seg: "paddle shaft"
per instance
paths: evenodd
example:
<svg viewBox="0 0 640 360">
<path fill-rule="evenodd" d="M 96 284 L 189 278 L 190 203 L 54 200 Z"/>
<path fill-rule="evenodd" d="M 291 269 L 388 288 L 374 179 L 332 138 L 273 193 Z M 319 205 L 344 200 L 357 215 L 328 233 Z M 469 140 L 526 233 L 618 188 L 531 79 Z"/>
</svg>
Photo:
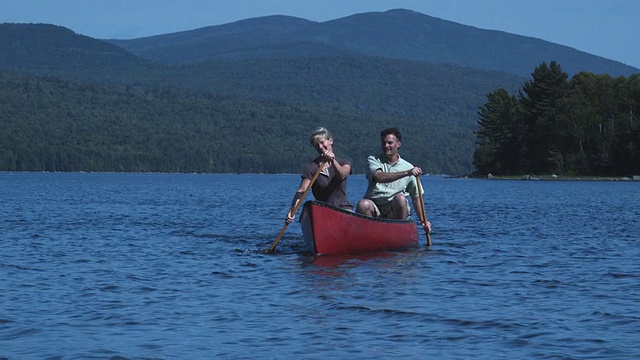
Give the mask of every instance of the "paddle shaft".
<svg viewBox="0 0 640 360">
<path fill-rule="evenodd" d="M 297 203 L 291 211 L 290 215 L 294 216 L 297 212 L 298 209 L 303 202 L 304 199 L 308 193 L 311 189 L 316 180 L 320 174 L 324 166 L 326 161 L 324 159 L 320 164 L 317 171 L 312 178 L 307 188 L 302 195 Z M 289 223 L 285 223 L 285 224 L 278 235 L 276 239 L 272 245 L 267 252 L 270 253 L 274 251 L 281 238 L 288 227 Z"/>
<path fill-rule="evenodd" d="M 419 176 L 416 176 L 416 180 L 418 188 L 420 205 L 421 205 L 421 210 L 422 210 L 420 215 L 421 219 L 421 220 L 425 225 L 427 222 L 427 220 L 425 207 L 423 195 L 421 182 L 420 181 Z M 431 246 L 431 243 L 430 232 L 425 228 L 426 237 L 427 241 L 427 246 Z"/>
</svg>

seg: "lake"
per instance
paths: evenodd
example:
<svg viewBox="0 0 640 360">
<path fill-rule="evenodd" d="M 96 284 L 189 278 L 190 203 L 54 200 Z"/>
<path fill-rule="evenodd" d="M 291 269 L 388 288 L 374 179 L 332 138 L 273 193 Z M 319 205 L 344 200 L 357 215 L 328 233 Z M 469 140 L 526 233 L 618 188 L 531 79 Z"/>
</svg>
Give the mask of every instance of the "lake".
<svg viewBox="0 0 640 360">
<path fill-rule="evenodd" d="M 0 173 L 0 307 L 0 359 L 169 359 L 338 358 L 361 359 L 380 358 L 495 359 L 530 358 L 555 359 L 636 359 L 640 357 L 640 247 L 640 182 L 568 181 L 497 181 L 422 176 L 428 218 L 433 222 L 432 246 L 427 249 L 423 232 L 418 249 L 348 257 L 313 257 L 303 251 L 300 223 L 290 224 L 274 254 L 259 253 L 274 242 L 299 181 L 298 175 Z M 367 185 L 363 175 L 352 175 L 348 194 L 355 204 Z"/>
</svg>

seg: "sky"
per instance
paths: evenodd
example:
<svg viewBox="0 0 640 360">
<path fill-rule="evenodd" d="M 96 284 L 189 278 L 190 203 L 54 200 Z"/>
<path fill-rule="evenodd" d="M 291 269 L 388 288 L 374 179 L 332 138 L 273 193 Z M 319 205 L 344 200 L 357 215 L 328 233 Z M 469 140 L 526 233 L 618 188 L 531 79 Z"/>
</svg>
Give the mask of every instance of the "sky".
<svg viewBox="0 0 640 360">
<path fill-rule="evenodd" d="M 228 23 L 245 19 L 273 15 L 289 15 L 313 21 L 322 22 L 360 13 L 402 8 L 466 25 L 543 39 L 640 68 L 640 1 L 634 0 L 0 0 L 0 23 L 47 23 L 66 27 L 77 33 L 99 39 L 129 39 L 169 33 Z"/>
</svg>

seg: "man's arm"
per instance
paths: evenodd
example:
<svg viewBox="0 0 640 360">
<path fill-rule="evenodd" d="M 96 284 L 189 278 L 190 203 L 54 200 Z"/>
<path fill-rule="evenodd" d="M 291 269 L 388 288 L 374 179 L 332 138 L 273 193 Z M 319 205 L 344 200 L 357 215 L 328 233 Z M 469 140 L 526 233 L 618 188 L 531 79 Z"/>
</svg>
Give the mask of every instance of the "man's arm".
<svg viewBox="0 0 640 360">
<path fill-rule="evenodd" d="M 427 219 L 426 215 L 423 211 L 423 209 L 419 198 L 413 198 L 413 207 L 416 213 L 419 217 L 421 224 L 423 227 L 426 233 L 430 233 L 431 231 L 431 225 L 430 221 L 426 220 L 427 221 L 423 221 L 423 219 Z"/>
<path fill-rule="evenodd" d="M 374 182 L 381 183 L 389 183 L 411 175 L 411 170 L 404 171 L 400 172 L 383 172 L 380 168 L 374 172 L 372 178 Z"/>
<path fill-rule="evenodd" d="M 374 172 L 372 178 L 375 182 L 382 183 L 387 183 L 395 181 L 408 176 L 418 176 L 422 174 L 422 169 L 415 167 L 410 170 L 399 172 L 384 172 L 379 169 Z"/>
</svg>

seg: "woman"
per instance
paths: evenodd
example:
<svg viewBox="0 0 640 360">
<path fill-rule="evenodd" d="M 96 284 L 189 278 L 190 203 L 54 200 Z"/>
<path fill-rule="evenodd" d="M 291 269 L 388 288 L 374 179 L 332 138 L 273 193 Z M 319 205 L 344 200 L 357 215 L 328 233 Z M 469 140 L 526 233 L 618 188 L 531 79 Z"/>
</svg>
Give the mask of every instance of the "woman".
<svg viewBox="0 0 640 360">
<path fill-rule="evenodd" d="M 353 208 L 349 201 L 346 193 L 347 183 L 347 178 L 351 172 L 351 164 L 349 160 L 336 158 L 332 148 L 334 141 L 332 136 L 326 128 L 320 127 L 313 132 L 310 138 L 310 142 L 315 148 L 320 155 L 312 161 L 306 164 L 303 168 L 301 175 L 302 179 L 298 189 L 294 197 L 290 208 L 285 219 L 286 223 L 291 223 L 295 218 L 293 211 L 297 206 L 303 193 L 307 190 L 314 176 L 323 162 L 320 175 L 318 176 L 311 189 L 316 200 L 324 202 L 330 205 L 349 210 Z"/>
</svg>

